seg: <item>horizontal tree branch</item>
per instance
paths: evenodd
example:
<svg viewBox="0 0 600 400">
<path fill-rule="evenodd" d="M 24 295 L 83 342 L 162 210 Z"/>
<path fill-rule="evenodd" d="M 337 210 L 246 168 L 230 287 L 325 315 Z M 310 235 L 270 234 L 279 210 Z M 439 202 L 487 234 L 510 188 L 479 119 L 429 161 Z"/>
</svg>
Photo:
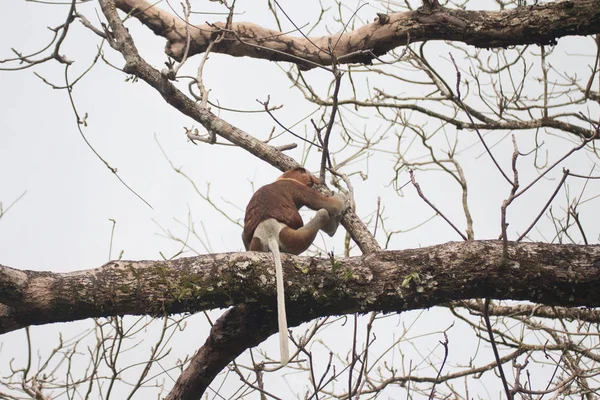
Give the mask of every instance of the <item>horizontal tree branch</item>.
<svg viewBox="0 0 600 400">
<path fill-rule="evenodd" d="M 420 101 L 421 105 L 408 102 L 385 102 L 363 101 L 349 99 L 347 100 L 339 100 L 338 105 L 342 106 L 349 105 L 361 107 L 384 108 L 398 110 L 412 110 L 455 126 L 457 129 L 502 130 L 509 130 L 513 131 L 524 130 L 528 130 L 540 128 L 550 128 L 576 135 L 583 139 L 590 139 L 597 136 L 595 130 L 584 128 L 580 126 L 562 121 L 553 116 L 544 117 L 537 119 L 525 120 L 507 119 L 510 117 L 505 116 L 501 119 L 486 118 L 485 120 L 479 123 L 473 123 L 459 119 L 459 118 L 448 113 L 435 112 L 431 107 L 423 106 L 424 101 Z M 331 107 L 334 102 L 314 97 L 304 96 L 310 101 L 320 106 L 324 106 Z M 477 111 L 469 107 L 468 109 L 469 113 L 473 114 Z M 389 99 L 397 100 L 390 96 Z M 432 103 L 441 101 L 434 100 Z"/>
<path fill-rule="evenodd" d="M 431 40 L 445 40 L 461 42 L 483 48 L 506 47 L 514 45 L 537 44 L 554 44 L 558 38 L 570 35 L 588 35 L 600 33 L 600 5 L 597 0 L 567 0 L 557 2 L 543 3 L 498 11 L 472 11 L 446 8 L 438 5 L 432 8 L 423 7 L 415 11 L 393 13 L 378 16 L 373 23 L 367 24 L 355 30 L 327 36 L 306 38 L 299 35 L 293 36 L 246 22 L 233 22 L 224 39 L 213 47 L 212 51 L 239 57 L 244 56 L 275 61 L 285 61 L 295 63 L 305 69 L 331 65 L 334 57 L 339 63 L 370 63 L 372 59 L 393 49 L 410 43 Z M 167 39 L 166 53 L 177 60 L 181 60 L 185 51 L 187 34 L 185 21 L 145 0 L 116 0 L 117 7 L 137 18 L 156 34 Z M 191 44 L 188 56 L 203 53 L 216 35 L 224 31 L 225 23 L 218 22 L 210 25 L 190 25 Z"/>
<path fill-rule="evenodd" d="M 510 263 L 501 267 L 502 245 L 501 241 L 475 241 L 446 244 L 411 250 L 378 252 L 367 256 L 336 259 L 291 256 L 283 255 L 288 312 L 292 321 L 298 323 L 315 318 L 314 310 L 318 310 L 320 316 L 374 311 L 393 312 L 425 308 L 455 300 L 490 297 L 496 299 L 526 300 L 547 305 L 599 307 L 600 300 L 600 246 L 565 245 L 534 243 L 512 243 L 509 250 Z M 0 334 L 26 326 L 127 314 L 140 315 L 158 315 L 216 309 L 238 304 L 255 303 L 275 308 L 276 291 L 272 255 L 265 253 L 245 252 L 206 255 L 169 261 L 114 261 L 96 269 L 66 273 L 23 271 L 0 266 Z"/>
<path fill-rule="evenodd" d="M 489 314 L 494 316 L 523 317 L 521 318 L 535 317 L 551 319 L 564 319 L 584 321 L 597 324 L 600 323 L 600 310 L 596 310 L 588 309 L 550 306 L 523 303 L 521 304 L 502 305 L 492 304 L 489 308 Z M 455 307 L 467 308 L 471 311 L 475 311 L 483 314 L 484 310 L 484 303 L 480 300 L 467 300 L 452 303 L 446 306 Z"/>
</svg>

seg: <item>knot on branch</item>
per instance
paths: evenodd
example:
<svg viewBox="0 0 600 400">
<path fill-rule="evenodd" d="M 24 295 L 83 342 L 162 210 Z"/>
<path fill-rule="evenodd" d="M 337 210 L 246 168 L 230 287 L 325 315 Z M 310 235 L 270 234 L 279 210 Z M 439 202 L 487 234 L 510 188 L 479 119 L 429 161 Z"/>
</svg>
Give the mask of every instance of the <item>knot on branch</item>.
<svg viewBox="0 0 600 400">
<path fill-rule="evenodd" d="M 435 12 L 439 9 L 442 8 L 437 0 L 424 0 L 423 2 L 423 6 L 418 8 L 417 11 L 420 13 L 427 14 L 431 14 Z"/>
</svg>

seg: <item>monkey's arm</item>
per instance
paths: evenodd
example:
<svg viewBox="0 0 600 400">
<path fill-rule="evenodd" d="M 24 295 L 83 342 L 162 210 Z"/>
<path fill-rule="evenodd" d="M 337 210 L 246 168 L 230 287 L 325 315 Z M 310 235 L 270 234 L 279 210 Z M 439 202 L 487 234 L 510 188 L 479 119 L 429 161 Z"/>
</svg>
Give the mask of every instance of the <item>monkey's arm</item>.
<svg viewBox="0 0 600 400">
<path fill-rule="evenodd" d="M 350 200 L 344 193 L 335 193 L 333 196 L 329 197 L 323 195 L 319 192 L 309 187 L 304 187 L 308 190 L 303 190 L 304 195 L 303 200 L 306 200 L 305 205 L 314 210 L 326 210 L 329 215 L 328 219 L 321 223 L 320 229 L 322 230 L 330 236 L 334 235 L 340 223 L 343 212 L 350 207 Z"/>
<path fill-rule="evenodd" d="M 313 210 L 318 210 L 323 209 L 327 210 L 330 216 L 336 216 L 340 215 L 348 208 L 350 203 L 348 197 L 342 193 L 337 193 L 329 197 L 324 195 L 312 188 L 301 185 L 297 185 L 297 198 L 300 202 L 299 206 L 306 206 Z"/>
</svg>

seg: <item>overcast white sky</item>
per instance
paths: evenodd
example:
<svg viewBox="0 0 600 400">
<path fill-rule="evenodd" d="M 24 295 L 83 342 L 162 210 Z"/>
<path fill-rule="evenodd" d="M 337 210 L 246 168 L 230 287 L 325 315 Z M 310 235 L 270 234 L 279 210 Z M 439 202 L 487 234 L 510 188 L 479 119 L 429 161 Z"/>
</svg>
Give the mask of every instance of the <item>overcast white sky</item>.
<svg viewBox="0 0 600 400">
<path fill-rule="evenodd" d="M 189 218 L 204 239 L 203 226 L 209 235 L 209 249 L 194 239 L 189 244 L 200 253 L 242 251 L 241 228 L 228 220 L 193 192 L 191 185 L 172 170 L 159 149 L 158 140 L 176 167 L 182 167 L 203 193 L 210 184 L 210 196 L 235 220 L 243 220 L 243 210 L 254 189 L 275 179 L 280 173 L 239 148 L 189 144 L 184 134 L 184 127 L 201 127 L 164 103 L 161 97 L 143 82 L 127 83 L 125 75 L 101 62 L 74 87 L 73 96 L 79 114 L 88 116 L 84 134 L 97 151 L 135 191 L 153 206 L 152 210 L 125 188 L 92 152 L 79 134 L 67 92 L 53 89 L 36 77 L 34 71 L 57 85 L 64 85 L 64 68 L 53 63 L 20 72 L 0 72 L 0 200 L 5 207 L 27 192 L 0 221 L 0 263 L 14 268 L 63 272 L 98 267 L 108 261 L 112 221 L 116 221 L 112 258 L 124 250 L 124 259 L 156 259 L 174 254 L 181 246 L 163 236 L 161 227 L 184 239 Z M 270 95 L 272 104 L 284 104 L 277 118 L 292 126 L 316 109 L 291 88 L 280 66 L 272 62 L 213 54 L 203 74 L 213 100 L 227 107 L 249 110 L 261 109 L 255 99 L 264 100 Z M 369 169 L 369 180 L 365 182 L 353 176 L 358 215 L 367 219 L 375 210 L 378 195 L 387 211 L 387 228 L 407 230 L 433 215 L 410 186 L 398 197 L 390 186 L 392 156 L 381 153 L 369 157 L 369 164 L 355 164 L 347 172 Z M 509 193 L 472 132 L 464 132 L 461 160 L 470 183 L 470 201 L 477 239 L 496 238 L 499 232 L 500 204 Z M 63 23 L 67 8 L 12 0 L 7 12 L 0 13 L 0 59 L 12 57 L 11 47 L 27 54 L 40 48 L 52 35 L 46 27 Z M 424 190 L 461 227 L 465 227 L 457 185 L 441 174 L 421 172 L 417 175 Z M 100 40 L 75 22 L 61 53 L 75 62 L 68 72 L 72 80 L 90 65 Z M 523 230 L 547 199 L 561 175 L 560 167 L 509 211 L 512 232 Z M 400 249 L 429 245 L 461 239 L 439 218 L 432 223 L 395 238 L 389 248 Z M 591 38 L 561 39 L 551 61 L 557 69 L 568 68 L 570 74 L 585 74 L 588 58 L 573 56 L 591 47 Z M 162 68 L 164 41 L 132 20 L 128 25 L 143 55 L 158 68 Z M 226 120 L 260 138 L 266 138 L 274 124 L 266 115 L 221 112 Z M 238 2 L 239 19 L 276 29 L 263 3 Z M 184 357 L 204 341 L 207 325 L 203 318 L 193 318 L 195 331 L 183 333 L 176 357 Z M 7 368 L 6 357 L 23 354 L 23 330 L 0 337 L 0 373 Z M 42 348 L 52 342 L 58 330 L 74 335 L 85 323 L 36 328 L 31 331 Z M 453 323 L 448 313 L 430 310 L 414 333 L 440 331 Z M 298 25 L 315 21 L 318 9 L 303 2 L 287 2 L 287 10 Z M 552 161 L 573 146 L 568 136 L 542 138 Z M 592 201 L 581 208 L 586 228 L 594 234 L 589 240 L 596 242 L 600 220 Z M 564 164 L 574 172 L 589 173 L 592 157 L 583 153 Z M 308 73 L 314 89 L 326 94 L 329 78 L 321 70 Z M 503 166 L 508 169 L 512 148 L 508 139 L 493 148 Z M 96 1 L 78 6 L 97 27 Z M 530 158 L 522 160 L 522 182 L 535 177 Z M 516 132 L 524 153 L 532 149 L 531 133 Z M 453 74 L 446 46 L 434 60 Z M 459 328 L 450 331 L 450 339 L 458 351 L 464 345 Z M 341 251 L 343 233 L 338 233 L 336 240 L 326 239 L 327 247 Z M 381 121 L 357 120 L 367 131 L 379 128 Z M 119 67 L 123 60 L 106 46 L 106 57 Z M 547 240 L 554 236 L 549 221 L 539 223 Z M 316 155 L 312 153 L 306 166 L 313 171 L 318 168 Z M 201 58 L 197 56 L 189 60 L 188 70 L 191 75 Z M 361 11 L 372 20 L 377 3 Z M 199 15 L 195 22 L 216 21 L 215 16 Z M 587 191 L 587 197 L 600 194 L 597 183 Z M 290 136 L 279 138 L 277 145 L 295 141 Z M 303 146 L 289 154 L 301 160 Z M 564 194 L 559 194 L 555 207 L 564 206 Z M 492 133 L 488 139 L 493 145 L 502 135 Z M 392 91 L 403 92 L 402 85 L 394 81 Z M 582 184 L 572 182 L 571 191 L 577 193 Z M 342 336 L 350 327 L 337 327 Z M 390 322 L 395 327 L 400 318 L 394 316 Z M 431 335 L 434 347 L 440 335 Z M 339 351 L 348 351 L 341 342 Z"/>
</svg>

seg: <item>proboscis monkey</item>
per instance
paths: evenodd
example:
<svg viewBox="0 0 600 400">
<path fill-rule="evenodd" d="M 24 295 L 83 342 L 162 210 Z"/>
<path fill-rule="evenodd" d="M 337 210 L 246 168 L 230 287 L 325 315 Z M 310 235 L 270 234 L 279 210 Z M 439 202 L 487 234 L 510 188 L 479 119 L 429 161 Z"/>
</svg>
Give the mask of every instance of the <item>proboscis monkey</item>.
<svg viewBox="0 0 600 400">
<path fill-rule="evenodd" d="M 324 230 L 330 237 L 335 234 L 343 212 L 349 207 L 348 197 L 341 193 L 328 197 L 313 189 L 313 185 L 319 183 L 318 179 L 300 167 L 286 172 L 274 182 L 264 186 L 255 192 L 246 209 L 242 238 L 247 251 L 271 251 L 274 257 L 276 272 L 278 322 L 280 342 L 281 364 L 285 365 L 289 361 L 288 334 L 284 292 L 284 285 L 280 251 L 298 255 L 307 249 L 313 242 L 319 230 Z M 317 211 L 315 215 L 305 226 L 298 210 L 304 206 Z"/>
</svg>

